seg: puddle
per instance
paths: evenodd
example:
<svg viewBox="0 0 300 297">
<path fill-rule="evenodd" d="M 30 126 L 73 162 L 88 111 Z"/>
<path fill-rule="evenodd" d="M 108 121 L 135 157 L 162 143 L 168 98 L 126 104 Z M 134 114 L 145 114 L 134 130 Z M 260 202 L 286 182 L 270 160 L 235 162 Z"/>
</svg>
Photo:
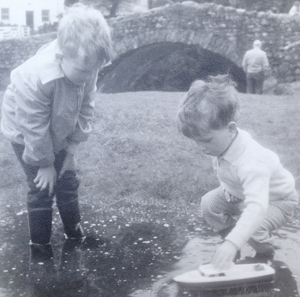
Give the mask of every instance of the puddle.
<svg viewBox="0 0 300 297">
<path fill-rule="evenodd" d="M 0 247 L 0 297 L 28 296 L 32 297 L 39 296 L 48 297 L 67 296 L 73 297 L 114 296 L 127 296 L 136 289 L 148 286 L 159 277 L 160 270 L 170 266 L 174 262 L 180 253 L 180 249 L 175 244 L 176 237 L 173 228 L 164 222 L 128 222 L 124 219 L 114 216 L 104 219 L 100 219 L 100 215 L 95 213 L 90 215 L 84 214 L 92 213 L 91 209 L 83 209 L 83 224 L 88 235 L 84 243 L 71 246 L 63 237 L 63 232 L 58 214 L 54 214 L 52 244 L 53 259 L 46 261 L 32 259 L 28 239 L 27 214 L 25 210 L 14 215 L 12 210 L 7 217 L 0 222 L 2 243 Z"/>
<path fill-rule="evenodd" d="M 154 283 L 150 289 L 137 291 L 129 296 L 136 297 L 152 296 L 159 297 L 217 297 L 221 296 L 228 297 L 232 296 L 243 297 L 241 296 L 250 297 L 298 297 L 299 294 L 295 277 L 285 263 L 280 261 L 274 261 L 271 266 L 276 270 L 274 282 L 270 283 L 232 288 L 213 290 L 206 290 L 200 291 L 193 290 L 187 287 L 180 287 L 171 280 L 175 275 L 198 268 L 200 264 L 205 264 L 212 256 L 212 250 L 207 247 L 221 243 L 214 238 L 206 238 L 193 237 L 183 249 L 183 253 L 181 258 L 177 263 L 173 265 L 173 270 L 165 275 L 164 278 Z"/>
<path fill-rule="evenodd" d="M 167 218 L 163 220 L 157 218 L 162 215 L 157 213 L 158 217 L 145 222 L 129 221 L 123 217 L 100 215 L 85 205 L 82 210 L 83 218 L 83 224 L 88 236 L 85 242 L 81 244 L 70 243 L 64 240 L 60 219 L 57 213 L 54 215 L 52 243 L 53 260 L 45 261 L 33 258 L 28 243 L 27 211 L 15 212 L 11 209 L 5 218 L 1 218 L 0 223 L 1 229 L 0 260 L 0 297 L 127 297 L 164 297 L 207 296 L 211 297 L 226 296 L 255 296 L 294 297 L 298 296 L 297 277 L 289 268 L 289 263 L 275 260 L 276 278 L 271 287 L 263 288 L 241 288 L 233 290 L 206 292 L 194 292 L 187 289 L 178 287 L 172 280 L 174 276 L 183 272 L 197 268 L 200 264 L 207 263 L 212 256 L 215 246 L 220 243 L 220 239 L 214 236 L 198 222 L 186 226 L 188 236 L 181 238 L 182 234 L 177 234 L 172 226 L 172 220 Z M 279 234 L 279 241 L 285 241 L 286 232 L 291 232 L 287 230 Z M 294 235 L 296 254 L 299 241 L 296 240 L 299 229 Z"/>
</svg>

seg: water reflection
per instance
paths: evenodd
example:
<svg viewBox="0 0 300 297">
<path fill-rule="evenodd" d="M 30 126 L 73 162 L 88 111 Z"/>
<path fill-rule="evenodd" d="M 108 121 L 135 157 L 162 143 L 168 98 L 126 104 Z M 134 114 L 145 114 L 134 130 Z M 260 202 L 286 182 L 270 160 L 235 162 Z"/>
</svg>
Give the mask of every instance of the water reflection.
<svg viewBox="0 0 300 297">
<path fill-rule="evenodd" d="M 99 220 L 99 215 L 89 216 L 93 223 L 93 227 L 85 227 L 89 234 L 83 243 L 64 239 L 62 235 L 62 230 L 57 229 L 59 224 L 59 218 L 54 218 L 54 230 L 52 238 L 52 247 L 48 246 L 42 251 L 35 246 L 28 246 L 27 214 L 23 212 L 18 215 L 12 215 L 2 222 L 3 226 L 1 237 L 3 241 L 0 250 L 1 271 L 0 276 L 0 296 L 11 297 L 19 296 L 32 297 L 57 297 L 68 296 L 72 297 L 127 296 L 135 289 L 144 287 L 150 284 L 160 271 L 176 261 L 174 257 L 179 255 L 180 249 L 174 245 L 175 235 L 171 228 L 165 224 L 159 224 L 151 222 L 126 224 L 119 222 L 117 218 L 111 219 L 104 222 Z"/>
<path fill-rule="evenodd" d="M 178 237 L 184 235 L 176 234 L 170 224 L 161 224 L 156 221 L 135 223 L 127 223 L 121 218 L 115 218 L 102 221 L 97 214 L 86 208 L 82 213 L 88 213 L 88 217 L 93 224 L 85 224 L 89 235 L 84 242 L 65 240 L 62 235 L 62 229 L 59 217 L 54 217 L 54 229 L 52 239 L 52 247 L 42 253 L 28 244 L 27 213 L 21 212 L 17 215 L 11 214 L 5 220 L 1 220 L 0 271 L 0 296 L 7 297 L 118 297 L 167 297 L 206 296 L 210 297 L 227 296 L 247 296 L 260 297 L 264 296 L 287 297 L 298 297 L 297 285 L 295 280 L 287 266 L 282 262 L 275 261 L 276 277 L 274 284 L 270 287 L 252 287 L 202 292 L 191 291 L 186 288 L 180 288 L 171 280 L 175 275 L 198 267 L 199 263 L 206 263 L 211 258 L 215 245 L 219 243 L 220 239 L 212 235 L 200 224 L 197 229 L 187 226 L 190 236 L 184 248 L 178 242 Z"/>
</svg>

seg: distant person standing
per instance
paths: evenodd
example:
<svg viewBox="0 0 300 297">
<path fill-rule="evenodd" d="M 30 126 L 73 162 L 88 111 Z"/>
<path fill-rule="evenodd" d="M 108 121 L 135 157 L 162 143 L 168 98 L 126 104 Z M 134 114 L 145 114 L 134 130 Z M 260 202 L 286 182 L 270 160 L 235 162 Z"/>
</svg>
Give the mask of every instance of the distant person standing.
<svg viewBox="0 0 300 297">
<path fill-rule="evenodd" d="M 267 56 L 265 51 L 261 50 L 262 42 L 259 40 L 255 40 L 253 44 L 253 49 L 247 51 L 244 56 L 242 63 L 242 66 L 246 74 L 247 86 L 247 93 L 254 94 L 263 94 L 263 86 L 266 72 L 269 68 L 269 64 Z"/>
<path fill-rule="evenodd" d="M 291 16 L 298 15 L 299 17 L 300 13 L 300 3 L 299 1 L 295 1 L 289 12 L 289 15 Z"/>
</svg>

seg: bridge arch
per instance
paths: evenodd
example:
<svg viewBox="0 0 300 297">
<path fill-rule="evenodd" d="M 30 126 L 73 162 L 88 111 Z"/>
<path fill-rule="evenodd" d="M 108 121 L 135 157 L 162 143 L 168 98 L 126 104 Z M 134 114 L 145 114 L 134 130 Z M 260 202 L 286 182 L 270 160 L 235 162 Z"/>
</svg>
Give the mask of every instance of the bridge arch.
<svg viewBox="0 0 300 297">
<path fill-rule="evenodd" d="M 230 74 L 237 83 L 238 91 L 245 92 L 245 75 L 242 69 L 227 59 L 219 55 L 204 49 L 196 45 L 187 45 L 182 43 L 166 42 L 161 42 L 140 47 L 130 51 L 122 55 L 111 64 L 103 73 L 103 78 L 101 79 L 98 87 L 103 92 L 112 92 L 135 91 L 149 90 L 176 91 L 187 91 L 192 82 L 197 79 L 204 79 L 209 75 L 225 74 L 226 73 Z"/>
</svg>

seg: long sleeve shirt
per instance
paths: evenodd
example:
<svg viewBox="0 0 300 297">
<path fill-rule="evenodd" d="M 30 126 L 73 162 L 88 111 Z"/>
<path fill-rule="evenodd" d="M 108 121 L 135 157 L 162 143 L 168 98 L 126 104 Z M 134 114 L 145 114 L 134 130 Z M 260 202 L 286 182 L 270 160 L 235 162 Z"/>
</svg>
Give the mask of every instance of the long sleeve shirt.
<svg viewBox="0 0 300 297">
<path fill-rule="evenodd" d="M 259 48 L 257 47 L 256 47 L 246 52 L 243 58 L 242 65 L 243 68 L 246 73 L 257 73 L 263 71 L 267 71 L 269 64 L 268 59 L 266 53 Z"/>
<path fill-rule="evenodd" d="M 242 206 L 242 213 L 236 225 L 226 238 L 240 248 L 245 244 L 260 224 L 263 219 L 268 207 L 270 201 L 286 199 L 295 192 L 295 181 L 291 173 L 284 169 L 277 155 L 273 152 L 265 148 L 258 143 L 245 131 L 238 129 L 238 135 L 227 151 L 222 156 L 213 158 L 213 161 L 221 187 L 227 195 L 229 200 L 236 201 L 240 201 Z"/>
<path fill-rule="evenodd" d="M 55 39 L 54 41 L 41 48 L 37 54 L 11 72 L 11 82 L 5 93 L 2 106 L 2 113 L 1 128 L 4 135 L 12 142 L 25 145 L 25 149 L 23 155 L 23 159 L 25 163 L 35 166 L 48 166 L 54 163 L 55 153 L 63 149 L 67 149 L 71 152 L 75 150 L 79 142 L 85 141 L 88 137 L 91 131 L 91 122 L 94 112 L 94 96 L 96 89 L 97 74 L 90 83 L 80 86 L 76 86 L 65 77 L 61 69 L 59 55 L 61 54 Z"/>
</svg>

